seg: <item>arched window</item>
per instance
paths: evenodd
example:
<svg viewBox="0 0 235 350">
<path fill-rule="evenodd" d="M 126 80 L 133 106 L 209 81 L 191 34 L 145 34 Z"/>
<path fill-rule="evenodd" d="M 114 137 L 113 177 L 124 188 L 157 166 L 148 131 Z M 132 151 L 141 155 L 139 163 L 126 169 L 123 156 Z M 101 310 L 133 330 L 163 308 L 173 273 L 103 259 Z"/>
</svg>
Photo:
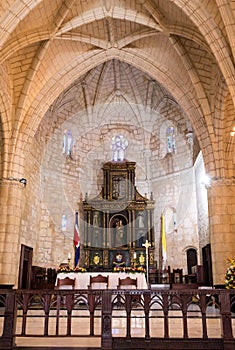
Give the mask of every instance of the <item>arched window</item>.
<svg viewBox="0 0 235 350">
<path fill-rule="evenodd" d="M 166 131 L 167 143 L 167 153 L 175 153 L 176 149 L 175 136 L 175 131 L 174 127 L 170 126 L 171 127 L 168 127 Z"/>
<path fill-rule="evenodd" d="M 63 213 L 61 220 L 61 229 L 62 231 L 66 231 L 67 229 L 67 216 L 64 214 Z"/>
<path fill-rule="evenodd" d="M 64 154 L 69 157 L 71 156 L 72 149 L 73 143 L 72 132 L 70 130 L 66 129 L 64 130 L 63 141 L 63 154 Z"/>
<path fill-rule="evenodd" d="M 166 228 L 168 233 L 177 232 L 177 225 L 178 227 L 177 218 L 177 213 L 175 208 L 171 206 L 165 208 L 165 220 Z"/>
</svg>

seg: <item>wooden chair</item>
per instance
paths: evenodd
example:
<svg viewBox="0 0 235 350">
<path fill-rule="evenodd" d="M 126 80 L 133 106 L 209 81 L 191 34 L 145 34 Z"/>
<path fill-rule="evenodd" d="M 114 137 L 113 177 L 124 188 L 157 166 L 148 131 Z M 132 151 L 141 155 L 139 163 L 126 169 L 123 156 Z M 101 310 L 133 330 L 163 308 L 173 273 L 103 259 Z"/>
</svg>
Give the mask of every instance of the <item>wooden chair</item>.
<svg viewBox="0 0 235 350">
<path fill-rule="evenodd" d="M 150 267 L 149 270 L 149 283 L 152 284 L 153 284 L 157 283 L 157 268 L 153 267 Z"/>
<path fill-rule="evenodd" d="M 171 283 L 171 269 L 169 265 L 167 269 L 160 270 L 159 277 L 159 283 L 167 284 Z"/>
<path fill-rule="evenodd" d="M 95 276 L 90 275 L 90 282 L 88 286 L 87 286 L 89 290 L 88 295 L 88 304 L 90 315 L 90 335 L 94 335 L 94 315 L 96 306 L 100 299 L 100 296 L 97 297 L 91 290 L 92 289 L 108 289 L 109 280 L 109 276 L 106 276 L 99 274 Z M 104 288 L 101 288 L 102 284 Z"/>
<path fill-rule="evenodd" d="M 178 269 L 173 269 L 172 276 L 172 283 L 183 283 L 183 269 L 177 268 Z"/>
<path fill-rule="evenodd" d="M 47 279 L 49 283 L 51 283 L 55 284 L 56 280 L 56 275 L 57 277 L 56 270 L 57 269 L 48 268 L 47 271 Z"/>
<path fill-rule="evenodd" d="M 68 277 L 67 277 L 63 279 L 58 278 L 57 281 L 57 285 L 55 287 L 56 290 L 69 289 L 74 289 L 75 287 L 75 282 L 76 278 L 72 279 Z"/>
<path fill-rule="evenodd" d="M 75 277 L 74 279 L 67 277 L 63 279 L 58 278 L 57 280 L 57 284 L 54 288 L 54 290 L 73 290 L 75 287 Z M 56 296 L 57 310 L 57 318 L 59 312 L 58 305 L 72 305 L 74 299 L 74 295 L 61 295 L 63 296 L 58 295 Z"/>
<path fill-rule="evenodd" d="M 128 275 L 128 277 L 121 279 L 120 277 L 118 280 L 118 284 L 117 289 L 125 288 L 132 287 L 130 288 L 135 287 L 137 290 L 137 278 L 130 278 Z"/>
<path fill-rule="evenodd" d="M 119 278 L 118 281 L 117 289 L 137 289 L 137 278 L 130 278 L 128 275 L 128 277 L 121 279 L 123 278 Z M 117 304 L 116 302 L 117 307 L 121 307 L 124 305 L 125 301 L 124 301 L 126 296 L 117 295 Z M 141 296 L 139 295 L 132 295 L 131 298 L 131 303 L 133 304 L 137 304 L 140 302 Z"/>
<path fill-rule="evenodd" d="M 88 286 L 88 289 L 92 289 L 92 285 L 97 285 L 98 289 L 100 289 L 100 284 L 102 284 L 107 288 L 103 288 L 106 289 L 108 288 L 109 280 L 109 276 L 105 276 L 100 274 L 96 276 L 91 276 L 90 274 L 90 282 Z"/>
</svg>

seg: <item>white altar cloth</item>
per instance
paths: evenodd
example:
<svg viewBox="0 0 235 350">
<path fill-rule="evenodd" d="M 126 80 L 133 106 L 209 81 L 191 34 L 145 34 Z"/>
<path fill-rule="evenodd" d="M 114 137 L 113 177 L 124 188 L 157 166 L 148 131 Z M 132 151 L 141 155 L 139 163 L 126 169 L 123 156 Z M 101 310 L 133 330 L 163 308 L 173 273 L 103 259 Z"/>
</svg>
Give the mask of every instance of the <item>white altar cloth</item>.
<svg viewBox="0 0 235 350">
<path fill-rule="evenodd" d="M 60 272 L 59 274 L 58 272 L 57 278 L 63 279 L 67 277 L 74 279 L 75 277 L 75 289 L 87 289 L 90 282 L 90 276 L 96 276 L 100 274 L 104 276 L 109 276 L 109 282 L 108 289 L 117 289 L 118 281 L 119 278 L 123 279 L 129 276 L 131 278 L 137 278 L 137 289 L 148 289 L 148 286 L 145 275 L 144 273 L 138 273 L 140 272 L 133 274 L 134 273 L 118 272 L 84 272 L 74 273 L 72 272 L 68 273 L 64 273 Z M 92 288 L 104 288 L 104 284 L 95 284 L 97 285 Z M 57 279 L 56 281 L 56 286 L 57 284 Z M 128 289 L 128 285 L 126 288 Z"/>
</svg>

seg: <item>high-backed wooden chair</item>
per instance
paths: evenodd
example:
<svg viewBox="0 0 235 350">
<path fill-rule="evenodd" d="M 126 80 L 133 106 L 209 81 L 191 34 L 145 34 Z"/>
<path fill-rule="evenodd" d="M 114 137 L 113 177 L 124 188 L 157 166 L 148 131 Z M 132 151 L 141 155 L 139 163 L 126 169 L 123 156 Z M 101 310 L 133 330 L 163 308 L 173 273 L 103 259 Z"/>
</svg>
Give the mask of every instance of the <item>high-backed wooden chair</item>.
<svg viewBox="0 0 235 350">
<path fill-rule="evenodd" d="M 96 276 L 94 276 L 90 275 L 90 282 L 88 286 L 88 289 L 96 288 L 99 289 L 103 284 L 104 288 L 102 289 L 106 289 L 108 288 L 109 280 L 109 276 L 105 276 L 100 274 Z"/>
<path fill-rule="evenodd" d="M 75 287 L 75 279 L 76 281 L 75 277 L 74 279 L 67 277 L 63 279 L 58 278 L 57 281 L 57 285 L 55 287 L 56 290 L 65 289 L 74 289 Z"/>
<path fill-rule="evenodd" d="M 158 272 L 156 267 L 150 267 L 149 270 L 149 282 L 150 284 L 154 284 L 157 283 L 157 274 Z"/>
<path fill-rule="evenodd" d="M 108 289 L 109 280 L 109 276 L 99 274 L 95 276 L 90 275 L 90 282 L 88 286 L 87 286 L 90 291 L 89 290 L 88 297 L 88 303 L 90 315 L 90 335 L 94 335 L 94 314 L 97 301 L 96 296 L 91 290 L 92 289 Z"/>
<path fill-rule="evenodd" d="M 177 268 L 178 269 L 173 269 L 172 276 L 172 283 L 183 283 L 183 269 Z"/>
<path fill-rule="evenodd" d="M 168 268 L 160 270 L 159 269 L 158 275 L 159 273 L 158 279 L 158 283 L 168 284 L 171 283 L 172 278 L 171 277 L 171 269 L 169 265 Z"/>
<path fill-rule="evenodd" d="M 130 278 L 129 276 L 125 278 L 119 278 L 118 281 L 117 289 L 137 289 L 137 278 Z M 117 295 L 117 305 L 118 307 L 123 305 L 125 296 L 124 297 L 120 295 Z M 131 296 L 132 300 L 131 298 L 133 304 L 141 302 L 140 301 L 141 296 L 139 295 L 135 295 Z"/>
<path fill-rule="evenodd" d="M 118 289 L 125 288 L 123 289 L 127 288 L 127 289 L 131 287 L 131 288 L 135 287 L 137 290 L 137 278 L 130 278 L 129 276 L 127 277 L 122 279 L 120 278 L 118 279 L 118 283 L 117 287 Z"/>
</svg>

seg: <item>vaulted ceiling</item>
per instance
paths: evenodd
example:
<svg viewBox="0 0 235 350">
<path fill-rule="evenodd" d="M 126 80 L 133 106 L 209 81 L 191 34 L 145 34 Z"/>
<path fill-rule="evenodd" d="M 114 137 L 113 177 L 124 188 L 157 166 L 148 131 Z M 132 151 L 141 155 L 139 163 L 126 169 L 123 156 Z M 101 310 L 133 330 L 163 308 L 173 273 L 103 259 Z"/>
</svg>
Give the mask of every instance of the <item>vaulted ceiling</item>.
<svg viewBox="0 0 235 350">
<path fill-rule="evenodd" d="M 108 100 L 112 91 L 117 96 L 122 96 L 134 103 L 152 108 L 156 100 L 151 99 L 153 84 L 159 96 L 171 98 L 181 109 L 193 127 L 204 155 L 207 167 L 217 175 L 224 166 L 226 147 L 226 140 L 234 121 L 235 83 L 234 65 L 235 43 L 235 5 L 234 1 L 210 0 L 32 0 L 2 0 L 0 4 L 0 108 L 3 134 L 9 148 L 16 150 L 21 143 L 26 144 L 32 138 L 46 113 L 52 104 L 75 84 L 83 84 L 85 108 L 93 107 Z M 147 80 L 148 86 L 147 90 L 143 88 Z M 231 172 L 231 165 L 226 169 Z"/>
</svg>

